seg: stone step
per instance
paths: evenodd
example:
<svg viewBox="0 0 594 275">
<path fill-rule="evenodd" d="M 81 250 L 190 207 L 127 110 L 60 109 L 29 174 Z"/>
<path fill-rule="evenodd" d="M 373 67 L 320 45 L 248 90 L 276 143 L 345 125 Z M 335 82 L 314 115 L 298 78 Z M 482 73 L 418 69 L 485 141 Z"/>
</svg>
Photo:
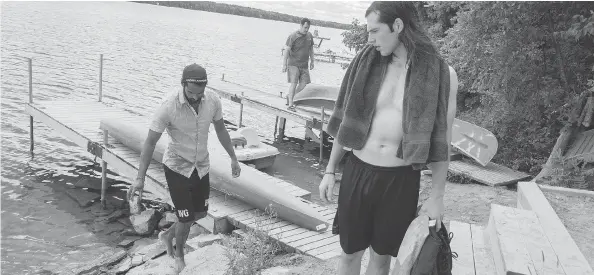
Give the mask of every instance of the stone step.
<svg viewBox="0 0 594 275">
<path fill-rule="evenodd" d="M 563 223 L 557 215 L 555 211 L 551 206 L 541 190 L 535 182 L 520 182 L 518 185 L 517 207 L 523 209 L 534 211 L 536 214 L 544 230 L 546 235 L 557 255 L 561 266 L 567 274 L 594 275 L 594 271 L 580 250 Z"/>
<path fill-rule="evenodd" d="M 487 241 L 493 253 L 493 257 L 497 274 L 536 275 L 534 274 L 562 275 L 566 274 L 561 267 L 556 254 L 548 240 L 540 223 L 535 213 L 531 211 L 493 204 L 492 205 L 488 224 L 485 232 L 487 236 Z"/>
</svg>

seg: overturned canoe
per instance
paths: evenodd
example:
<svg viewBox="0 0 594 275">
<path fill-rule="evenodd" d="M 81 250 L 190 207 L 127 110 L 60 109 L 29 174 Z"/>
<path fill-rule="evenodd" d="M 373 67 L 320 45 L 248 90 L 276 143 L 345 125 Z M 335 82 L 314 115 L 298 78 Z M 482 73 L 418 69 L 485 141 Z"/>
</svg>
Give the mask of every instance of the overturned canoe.
<svg viewBox="0 0 594 275">
<path fill-rule="evenodd" d="M 242 171 L 240 177 L 234 179 L 231 174 L 230 158 L 218 140 L 215 131 L 211 130 L 209 134 L 208 150 L 210 154 L 210 170 L 211 186 L 220 191 L 231 195 L 263 211 L 273 211 L 278 217 L 310 230 L 319 231 L 324 231 L 328 228 L 328 224 L 321 215 L 312 207 L 298 198 L 291 195 L 274 183 L 277 179 L 240 162 Z M 111 118 L 101 120 L 100 128 L 108 131 L 109 135 L 135 151 L 140 152 L 142 148 L 148 132 L 148 122 L 139 117 L 138 121 L 133 122 L 129 120 L 123 121 Z M 162 163 L 163 153 L 167 147 L 167 133 L 165 132 L 155 148 L 153 159 Z"/>
<path fill-rule="evenodd" d="M 304 106 L 311 107 L 315 108 L 319 110 L 323 106 L 325 110 L 332 111 L 334 107 L 336 99 L 338 95 L 338 87 L 328 86 L 313 84 L 307 84 L 305 88 L 294 96 L 294 104 L 298 106 Z"/>
</svg>

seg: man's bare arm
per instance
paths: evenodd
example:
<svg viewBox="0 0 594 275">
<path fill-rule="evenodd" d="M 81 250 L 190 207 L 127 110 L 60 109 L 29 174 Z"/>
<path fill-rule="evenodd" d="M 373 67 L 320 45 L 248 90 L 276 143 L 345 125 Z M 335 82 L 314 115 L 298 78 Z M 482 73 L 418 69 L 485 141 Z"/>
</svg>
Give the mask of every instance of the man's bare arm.
<svg viewBox="0 0 594 275">
<path fill-rule="evenodd" d="M 145 141 L 143 147 L 140 158 L 139 170 L 138 171 L 137 180 L 139 179 L 144 180 L 149 165 L 152 159 L 155 148 L 157 143 L 162 135 L 162 133 L 156 132 L 150 129 Z"/>
<path fill-rule="evenodd" d="M 329 159 L 328 166 L 327 164 L 325 172 L 335 172 L 336 168 L 336 167 L 346 152 L 344 149 L 344 146 L 340 145 L 336 140 L 334 140 L 333 145 Z"/>
<path fill-rule="evenodd" d="M 314 64 L 315 59 L 313 43 L 310 50 L 310 56 L 309 54 L 310 59 L 310 63 L 313 64 Z"/>
<path fill-rule="evenodd" d="M 447 161 L 430 163 L 429 167 L 432 171 L 432 185 L 431 198 L 443 198 L 445 191 L 445 186 L 449 164 L 449 152 Z M 452 127 L 456 112 L 456 105 L 457 101 L 456 100 L 458 84 L 458 80 L 457 75 L 454 69 L 450 67 L 450 92 L 448 105 L 447 120 L 448 125 L 446 137 L 448 146 L 450 145 L 451 141 Z"/>
<path fill-rule="evenodd" d="M 289 54 L 290 47 L 289 47 L 285 45 L 284 47 L 283 56 L 283 67 L 286 67 L 287 65 Z"/>
<path fill-rule="evenodd" d="M 213 122 L 219 141 L 224 148 L 227 152 L 230 157 L 233 161 L 237 161 L 237 157 L 236 156 L 232 145 L 230 136 L 224 124 L 224 121 L 222 117 L 221 119 Z"/>
</svg>

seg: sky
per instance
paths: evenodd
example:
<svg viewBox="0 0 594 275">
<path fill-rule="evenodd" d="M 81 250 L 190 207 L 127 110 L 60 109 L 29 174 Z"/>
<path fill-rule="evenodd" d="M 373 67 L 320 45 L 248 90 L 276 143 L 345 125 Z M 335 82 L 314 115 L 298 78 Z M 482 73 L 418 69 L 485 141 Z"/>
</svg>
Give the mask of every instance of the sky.
<svg viewBox="0 0 594 275">
<path fill-rule="evenodd" d="M 364 22 L 364 14 L 371 1 L 215 1 L 221 3 L 232 4 L 282 13 L 302 17 L 306 17 L 312 19 L 331 21 L 341 23 L 350 24 L 354 18 L 358 19 L 360 22 Z"/>
</svg>

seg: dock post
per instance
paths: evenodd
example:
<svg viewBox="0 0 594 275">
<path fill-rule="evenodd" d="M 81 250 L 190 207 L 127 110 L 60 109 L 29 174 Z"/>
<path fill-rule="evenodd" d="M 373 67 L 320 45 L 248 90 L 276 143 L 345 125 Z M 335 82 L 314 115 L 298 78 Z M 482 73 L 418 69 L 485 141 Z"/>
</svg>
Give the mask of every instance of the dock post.
<svg viewBox="0 0 594 275">
<path fill-rule="evenodd" d="M 324 111 L 324 106 L 322 106 L 321 109 L 321 116 L 320 139 L 320 161 L 319 159 L 320 164 L 322 163 L 323 159 L 323 153 L 324 137 L 324 133 L 323 129 L 325 112 Z"/>
<path fill-rule="evenodd" d="M 107 178 L 107 165 L 106 161 L 102 160 L 101 167 L 102 165 L 102 170 L 101 191 L 101 204 L 104 210 L 105 208 L 106 210 L 106 201 L 105 196 L 106 198 L 107 181 L 106 176 Z M 108 140 L 108 130 L 103 130 L 103 142 L 105 147 L 107 148 Z"/>
<path fill-rule="evenodd" d="M 33 102 L 33 98 L 32 77 L 32 59 L 28 57 L 28 61 L 29 81 L 29 103 L 32 104 Z M 30 154 L 33 155 L 34 147 L 34 143 L 33 122 L 33 116 L 30 115 Z"/>
<path fill-rule="evenodd" d="M 286 119 L 282 117 L 279 117 L 278 130 L 278 139 L 279 143 L 284 137 L 286 123 Z"/>
<path fill-rule="evenodd" d="M 99 102 L 102 102 L 102 80 L 103 62 L 103 54 L 100 54 L 100 58 L 99 75 Z"/>
<path fill-rule="evenodd" d="M 241 96 L 242 96 L 240 105 L 239 118 L 238 129 L 242 127 L 242 117 L 244 105 L 243 104 L 244 93 L 242 90 Z"/>
<path fill-rule="evenodd" d="M 279 116 L 276 116 L 275 124 L 274 129 L 274 133 L 273 138 L 276 139 L 277 135 L 278 124 L 279 120 Z"/>
</svg>

